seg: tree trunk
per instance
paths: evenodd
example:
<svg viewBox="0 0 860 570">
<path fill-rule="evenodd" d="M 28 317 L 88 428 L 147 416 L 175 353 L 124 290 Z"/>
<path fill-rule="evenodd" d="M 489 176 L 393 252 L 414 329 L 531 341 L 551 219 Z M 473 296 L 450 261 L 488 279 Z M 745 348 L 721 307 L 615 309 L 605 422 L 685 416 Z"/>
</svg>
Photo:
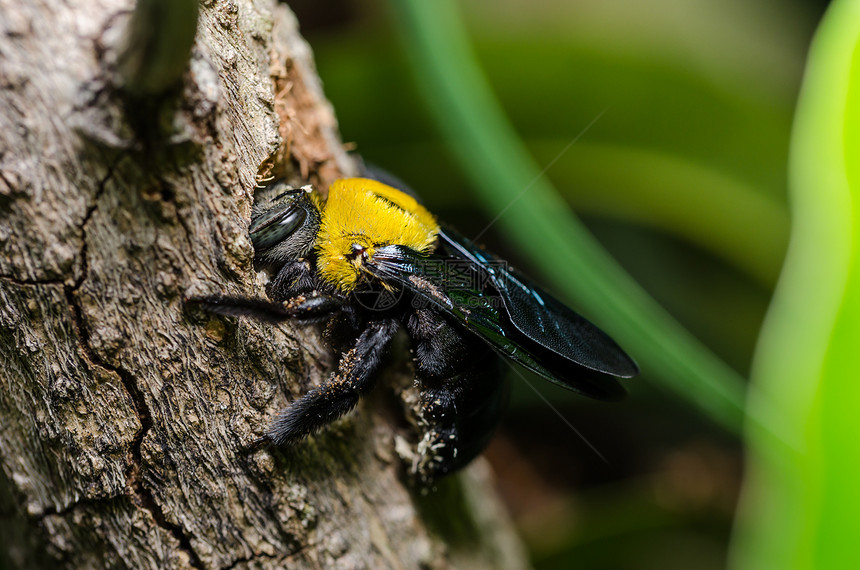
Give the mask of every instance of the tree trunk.
<svg viewBox="0 0 860 570">
<path fill-rule="evenodd" d="M 394 386 L 409 382 L 409 363 L 402 349 L 388 366 L 380 389 L 347 418 L 295 448 L 250 450 L 247 443 L 262 434 L 278 410 L 327 375 L 335 362 L 315 329 L 211 317 L 184 308 L 183 297 L 205 294 L 264 296 L 247 230 L 257 175 L 273 172 L 326 187 L 336 177 L 356 172 L 338 139 L 333 112 L 324 97 L 309 52 L 288 9 L 267 0 L 202 1 L 188 67 L 175 87 L 156 86 L 126 64 L 135 56 L 150 57 L 131 37 L 133 3 L 129 0 L 73 0 L 63 3 L 0 1 L 0 427 L 0 567 L 136 568 L 279 568 L 287 566 L 366 568 L 523 567 L 525 559 L 488 482 L 488 468 L 480 462 L 427 496 L 410 489 L 394 442 L 415 438 Z M 144 27 L 143 32 L 167 34 L 170 28 Z"/>
</svg>

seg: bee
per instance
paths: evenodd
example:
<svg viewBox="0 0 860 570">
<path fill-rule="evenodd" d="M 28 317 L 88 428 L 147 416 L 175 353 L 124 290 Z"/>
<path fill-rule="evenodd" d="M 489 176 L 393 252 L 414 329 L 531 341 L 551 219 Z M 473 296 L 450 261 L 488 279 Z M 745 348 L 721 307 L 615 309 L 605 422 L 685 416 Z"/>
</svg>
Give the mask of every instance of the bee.
<svg viewBox="0 0 860 570">
<path fill-rule="evenodd" d="M 266 287 L 270 300 L 229 297 L 204 297 L 190 300 L 217 314 L 250 317 L 275 323 L 287 320 L 314 322 L 333 319 L 351 340 L 331 377 L 283 410 L 260 441 L 284 446 L 306 437 L 350 411 L 373 386 L 375 372 L 397 332 L 403 327 L 411 342 L 417 386 L 420 391 L 420 420 L 425 430 L 411 470 L 425 483 L 464 467 L 485 448 L 498 423 L 506 401 L 504 360 L 512 361 L 550 381 L 588 397 L 604 400 L 620 400 L 626 392 L 617 379 L 635 377 L 639 367 L 609 336 L 499 258 L 449 228 L 440 226 L 435 217 L 411 194 L 370 178 L 345 178 L 332 183 L 325 203 L 311 187 L 293 188 L 280 181 L 268 189 L 275 198 L 255 208 L 249 230 L 258 260 L 270 267 L 274 276 Z"/>
</svg>

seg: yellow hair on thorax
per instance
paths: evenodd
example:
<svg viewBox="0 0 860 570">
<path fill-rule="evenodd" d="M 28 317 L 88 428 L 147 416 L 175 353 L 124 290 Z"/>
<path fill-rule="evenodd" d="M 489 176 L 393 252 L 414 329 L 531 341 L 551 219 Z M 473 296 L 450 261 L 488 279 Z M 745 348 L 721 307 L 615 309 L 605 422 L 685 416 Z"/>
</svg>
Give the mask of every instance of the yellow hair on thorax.
<svg viewBox="0 0 860 570">
<path fill-rule="evenodd" d="M 318 255 L 318 268 L 323 279 L 346 292 L 354 291 L 362 270 L 362 257 L 353 255 L 355 245 L 364 248 L 370 262 L 376 249 L 388 245 L 402 245 L 423 253 L 429 253 L 435 246 L 439 227 L 433 215 L 408 194 L 374 180 L 361 178 L 349 178 L 336 180 L 330 187 L 327 201 L 322 213 L 321 225 L 316 244 Z"/>
</svg>

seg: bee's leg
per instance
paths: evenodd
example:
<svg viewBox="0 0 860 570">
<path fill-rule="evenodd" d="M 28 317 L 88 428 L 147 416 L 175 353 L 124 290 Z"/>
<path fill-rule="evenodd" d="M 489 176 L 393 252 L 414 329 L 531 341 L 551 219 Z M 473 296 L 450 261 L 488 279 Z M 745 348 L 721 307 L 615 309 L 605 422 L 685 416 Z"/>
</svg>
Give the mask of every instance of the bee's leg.
<svg viewBox="0 0 860 570">
<path fill-rule="evenodd" d="M 483 451 L 495 431 L 507 401 L 508 385 L 505 381 L 500 359 L 481 339 L 465 330 L 453 326 L 437 313 L 426 309 L 419 309 L 406 321 L 415 354 L 416 375 L 421 385 L 422 410 L 421 415 L 427 430 L 418 448 L 420 458 L 414 468 L 415 474 L 425 483 L 463 467 Z"/>
<path fill-rule="evenodd" d="M 313 273 L 310 261 L 306 259 L 297 259 L 284 264 L 266 288 L 269 297 L 277 301 L 283 301 L 318 290 L 320 286 L 320 281 Z"/>
<path fill-rule="evenodd" d="M 294 442 L 314 432 L 351 410 L 357 403 L 360 396 L 371 388 L 374 374 L 399 325 L 397 319 L 384 319 L 369 322 L 364 330 L 359 336 L 353 348 L 342 356 L 336 373 L 321 386 L 312 390 L 283 410 L 263 438 L 256 443 L 270 441 L 278 445 Z"/>
<path fill-rule="evenodd" d="M 291 319 L 295 319 L 306 322 L 320 320 L 331 316 L 340 310 L 343 306 L 344 300 L 336 296 L 318 294 L 314 296 L 295 298 L 286 303 L 275 303 L 260 299 L 220 296 L 198 297 L 186 299 L 187 304 L 198 306 L 210 312 L 225 316 L 241 316 L 248 317 L 265 322 L 276 323 Z"/>
</svg>

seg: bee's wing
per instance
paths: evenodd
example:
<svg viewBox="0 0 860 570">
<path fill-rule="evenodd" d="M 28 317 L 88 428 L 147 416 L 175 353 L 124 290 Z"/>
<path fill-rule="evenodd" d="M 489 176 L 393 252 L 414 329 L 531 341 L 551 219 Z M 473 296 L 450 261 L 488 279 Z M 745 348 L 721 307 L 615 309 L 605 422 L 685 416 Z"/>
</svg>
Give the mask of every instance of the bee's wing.
<svg viewBox="0 0 860 570">
<path fill-rule="evenodd" d="M 429 256 L 424 256 L 401 246 L 388 246 L 378 250 L 368 268 L 376 277 L 386 282 L 401 286 L 412 292 L 417 300 L 430 304 L 488 342 L 496 351 L 553 382 L 591 397 L 608 400 L 616 400 L 624 397 L 625 391 L 613 376 L 617 375 L 594 369 L 558 352 L 546 342 L 532 338 L 513 324 L 507 306 L 512 303 L 496 289 L 495 282 L 489 278 L 485 266 L 445 246 L 443 241 L 439 253 Z M 611 340 L 583 319 L 588 331 L 595 330 L 603 336 L 588 339 Z M 523 310 L 524 299 L 515 299 Z M 576 314 L 565 308 L 569 314 Z"/>
<path fill-rule="evenodd" d="M 522 334 L 561 357 L 597 372 L 623 378 L 635 377 L 639 372 L 638 366 L 608 335 L 507 264 L 450 230 L 439 233 L 442 249 L 449 249 L 478 266 L 486 268 L 487 278 L 499 293 L 511 322 Z"/>
</svg>

